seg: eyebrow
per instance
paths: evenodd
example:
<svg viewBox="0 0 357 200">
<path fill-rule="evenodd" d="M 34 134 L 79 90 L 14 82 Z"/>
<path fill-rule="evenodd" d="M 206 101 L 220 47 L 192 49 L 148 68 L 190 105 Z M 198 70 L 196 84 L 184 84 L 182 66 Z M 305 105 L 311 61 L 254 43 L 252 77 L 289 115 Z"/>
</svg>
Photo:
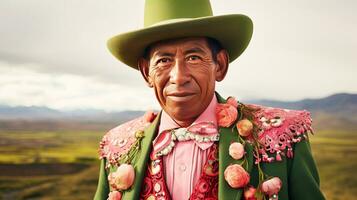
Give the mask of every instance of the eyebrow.
<svg viewBox="0 0 357 200">
<path fill-rule="evenodd" d="M 195 53 L 205 53 L 205 51 L 198 47 L 194 47 L 194 48 L 189 49 L 184 52 L 185 56 L 186 54 Z"/>
<path fill-rule="evenodd" d="M 192 53 L 205 53 L 205 51 L 198 47 L 194 47 L 185 51 L 184 52 L 185 55 Z M 166 52 L 158 51 L 153 53 L 153 57 L 155 56 L 164 57 L 166 56 L 171 57 L 175 56 L 175 54 Z"/>
<path fill-rule="evenodd" d="M 158 51 L 159 52 L 155 52 L 153 55 L 153 57 L 156 56 L 163 57 L 167 56 L 171 57 L 175 55 L 171 53 Z"/>
</svg>

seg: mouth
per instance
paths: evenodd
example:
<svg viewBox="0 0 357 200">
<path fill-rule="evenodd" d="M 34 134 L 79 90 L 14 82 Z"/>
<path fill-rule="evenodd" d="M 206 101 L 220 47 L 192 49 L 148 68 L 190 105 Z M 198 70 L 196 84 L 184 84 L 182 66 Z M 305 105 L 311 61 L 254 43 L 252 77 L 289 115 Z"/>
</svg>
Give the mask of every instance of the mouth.
<svg viewBox="0 0 357 200">
<path fill-rule="evenodd" d="M 167 95 L 167 97 L 174 101 L 185 101 L 189 100 L 194 97 L 195 93 L 192 92 L 188 92 L 184 91 L 182 92 L 172 92 Z"/>
</svg>

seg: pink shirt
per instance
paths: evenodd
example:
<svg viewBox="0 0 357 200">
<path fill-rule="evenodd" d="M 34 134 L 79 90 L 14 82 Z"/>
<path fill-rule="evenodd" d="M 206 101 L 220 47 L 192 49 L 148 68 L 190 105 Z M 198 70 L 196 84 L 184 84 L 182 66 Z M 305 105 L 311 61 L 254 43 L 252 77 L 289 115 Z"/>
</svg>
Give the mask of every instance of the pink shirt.
<svg viewBox="0 0 357 200">
<path fill-rule="evenodd" d="M 198 143 L 192 140 L 188 140 L 190 141 L 177 142 L 175 146 L 172 151 L 167 155 L 163 157 L 165 176 L 166 182 L 170 193 L 173 200 L 182 200 L 180 199 L 188 200 L 195 186 L 201 175 L 201 172 L 207 158 L 209 147 L 211 147 L 213 143 Z M 206 109 L 193 123 L 206 122 L 213 122 L 217 126 L 217 121 L 215 113 L 217 102 L 215 94 L 209 105 Z M 181 127 L 163 110 L 160 123 L 159 132 L 160 133 L 165 130 L 170 129 L 177 128 Z"/>
</svg>

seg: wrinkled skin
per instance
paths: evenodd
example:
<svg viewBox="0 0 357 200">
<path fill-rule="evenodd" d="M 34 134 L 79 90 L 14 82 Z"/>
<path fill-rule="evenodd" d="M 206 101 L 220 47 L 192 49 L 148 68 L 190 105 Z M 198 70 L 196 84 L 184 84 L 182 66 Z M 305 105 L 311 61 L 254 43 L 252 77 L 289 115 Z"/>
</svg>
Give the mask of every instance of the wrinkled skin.
<svg viewBox="0 0 357 200">
<path fill-rule="evenodd" d="M 154 89 L 156 97 L 161 106 L 170 117 L 177 122 L 180 126 L 187 127 L 206 109 L 213 97 L 215 90 L 215 85 L 216 81 L 222 81 L 227 73 L 228 65 L 228 55 L 225 50 L 221 50 L 217 55 L 217 61 L 215 62 L 206 39 L 203 37 L 195 37 L 193 38 L 187 38 L 172 40 L 156 43 L 150 46 L 149 59 L 141 58 L 138 63 L 139 68 L 148 85 Z"/>
</svg>

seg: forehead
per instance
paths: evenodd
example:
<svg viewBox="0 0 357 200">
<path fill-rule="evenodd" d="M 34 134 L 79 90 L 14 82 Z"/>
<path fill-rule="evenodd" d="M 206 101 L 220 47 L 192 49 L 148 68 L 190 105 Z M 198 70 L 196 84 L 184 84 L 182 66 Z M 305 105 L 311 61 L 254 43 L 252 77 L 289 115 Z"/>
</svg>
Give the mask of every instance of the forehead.
<svg viewBox="0 0 357 200">
<path fill-rule="evenodd" d="M 158 51 L 168 51 L 173 50 L 177 48 L 181 48 L 186 49 L 196 47 L 198 47 L 204 50 L 206 49 L 209 50 L 209 48 L 207 40 L 205 37 L 192 37 L 188 38 L 174 39 L 171 40 L 161 41 L 149 46 L 149 55 L 152 56 L 153 54 L 154 53 Z"/>
</svg>

